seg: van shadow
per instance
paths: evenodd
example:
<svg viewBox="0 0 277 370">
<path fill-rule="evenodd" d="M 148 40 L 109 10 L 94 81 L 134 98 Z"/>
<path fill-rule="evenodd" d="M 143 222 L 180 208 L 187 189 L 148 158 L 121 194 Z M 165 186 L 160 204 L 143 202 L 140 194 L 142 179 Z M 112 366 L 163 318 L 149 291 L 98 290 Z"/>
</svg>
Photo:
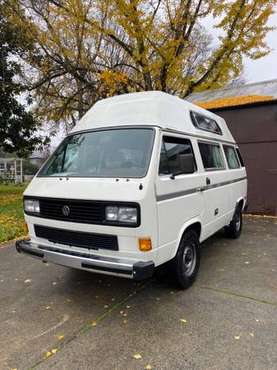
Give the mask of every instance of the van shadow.
<svg viewBox="0 0 277 370">
<path fill-rule="evenodd" d="M 63 283 L 59 287 L 61 293 L 69 296 L 80 303 L 86 301 L 85 305 L 90 304 L 97 301 L 109 305 L 125 298 L 145 286 L 144 290 L 151 284 L 151 289 L 164 290 L 168 295 L 168 291 L 178 289 L 172 277 L 172 273 L 168 269 L 166 265 L 161 268 L 156 270 L 152 278 L 142 282 L 136 282 L 132 280 L 89 272 L 80 270 L 68 269 L 63 276 Z M 201 270 L 214 269 L 213 263 L 218 255 L 225 255 L 220 252 L 223 249 L 228 249 L 230 241 L 225 239 L 222 232 L 219 232 L 207 240 L 201 246 L 201 264 L 199 274 L 201 278 Z"/>
</svg>

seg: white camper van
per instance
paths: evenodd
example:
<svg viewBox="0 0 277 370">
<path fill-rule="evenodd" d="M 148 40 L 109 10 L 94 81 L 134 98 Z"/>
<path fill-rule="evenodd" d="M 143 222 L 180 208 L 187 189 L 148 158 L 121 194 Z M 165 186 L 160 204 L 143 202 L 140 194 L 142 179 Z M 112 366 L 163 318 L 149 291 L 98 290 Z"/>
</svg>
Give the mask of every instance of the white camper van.
<svg viewBox="0 0 277 370">
<path fill-rule="evenodd" d="M 223 227 L 229 237 L 238 238 L 242 228 L 242 212 L 246 204 L 247 188 L 246 171 L 237 146 L 224 120 L 220 117 L 185 101 L 162 92 L 153 91 L 122 95 L 99 101 L 89 110 L 43 166 L 24 192 L 24 209 L 30 240 L 16 242 L 17 250 L 45 261 L 83 270 L 141 280 L 152 275 L 156 267 L 168 263 L 180 287 L 185 288 L 191 285 L 197 274 L 200 261 L 200 244 Z"/>
</svg>

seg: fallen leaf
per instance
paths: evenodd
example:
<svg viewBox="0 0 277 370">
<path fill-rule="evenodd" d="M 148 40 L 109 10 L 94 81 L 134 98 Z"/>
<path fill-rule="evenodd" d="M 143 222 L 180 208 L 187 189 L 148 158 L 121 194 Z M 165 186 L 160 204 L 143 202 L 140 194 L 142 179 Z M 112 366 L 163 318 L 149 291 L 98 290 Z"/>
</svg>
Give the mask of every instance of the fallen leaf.
<svg viewBox="0 0 277 370">
<path fill-rule="evenodd" d="M 239 340 L 240 338 L 240 336 L 234 336 L 234 339 Z"/>
<path fill-rule="evenodd" d="M 126 308 L 129 309 L 132 307 L 128 305 L 127 304 Z"/>
<path fill-rule="evenodd" d="M 105 306 L 104 304 L 104 308 L 108 308 L 110 306 L 106 304 Z"/>
<path fill-rule="evenodd" d="M 152 366 L 149 364 L 145 366 L 145 370 L 152 370 Z"/>
<path fill-rule="evenodd" d="M 121 312 L 120 310 L 120 314 L 123 315 L 124 313 L 123 309 Z"/>
<path fill-rule="evenodd" d="M 58 350 L 59 349 L 55 348 L 51 350 L 52 354 L 56 354 Z"/>
<path fill-rule="evenodd" d="M 254 333 L 249 333 L 251 337 L 254 337 Z"/>
<path fill-rule="evenodd" d="M 27 279 L 23 282 L 26 283 L 31 283 L 32 280 L 31 279 Z"/>
<path fill-rule="evenodd" d="M 52 282 L 52 285 L 55 286 L 57 284 L 54 280 L 54 282 Z"/>
<path fill-rule="evenodd" d="M 123 317 L 127 317 L 127 313 L 125 313 L 124 312 Z"/>
<path fill-rule="evenodd" d="M 46 351 L 45 358 L 50 358 L 48 357 L 52 356 L 52 352 L 48 351 L 47 353 Z"/>
<path fill-rule="evenodd" d="M 52 307 L 49 306 L 44 307 L 47 309 L 45 310 L 48 310 Z"/>
<path fill-rule="evenodd" d="M 259 319 L 255 319 L 256 323 L 257 322 L 261 321 Z"/>
<path fill-rule="evenodd" d="M 91 325 L 94 327 L 98 324 L 97 323 L 96 321 L 93 321 Z"/>
<path fill-rule="evenodd" d="M 181 319 L 179 320 L 183 323 L 187 323 L 187 320 L 185 319 Z"/>
<path fill-rule="evenodd" d="M 134 359 L 138 359 L 136 360 L 141 359 L 142 359 L 142 358 L 141 354 L 137 353 L 133 355 Z"/>
<path fill-rule="evenodd" d="M 250 262 L 248 261 L 243 262 L 246 264 L 250 264 Z"/>
<path fill-rule="evenodd" d="M 58 338 L 58 340 L 63 340 L 64 339 L 64 335 L 59 335 Z"/>
</svg>

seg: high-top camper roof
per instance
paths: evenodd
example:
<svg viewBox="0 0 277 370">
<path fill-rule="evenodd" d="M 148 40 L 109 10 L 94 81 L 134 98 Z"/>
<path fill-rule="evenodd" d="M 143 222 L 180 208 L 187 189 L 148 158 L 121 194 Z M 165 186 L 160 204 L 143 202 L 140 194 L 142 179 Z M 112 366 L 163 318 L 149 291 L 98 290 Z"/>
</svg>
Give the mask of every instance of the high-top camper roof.
<svg viewBox="0 0 277 370">
<path fill-rule="evenodd" d="M 160 91 L 151 91 L 147 92 L 142 92 L 126 94 L 104 99 L 96 103 L 82 118 L 71 132 L 119 126 L 133 126 L 131 125 L 157 126 L 163 129 L 176 130 L 187 134 L 191 134 L 209 138 L 225 140 L 226 141 L 235 142 L 223 118 L 220 117 L 193 104 L 179 98 Z M 195 127 L 192 122 L 190 115 L 190 111 L 199 113 L 216 121 L 222 131 L 222 135 L 202 130 Z"/>
</svg>

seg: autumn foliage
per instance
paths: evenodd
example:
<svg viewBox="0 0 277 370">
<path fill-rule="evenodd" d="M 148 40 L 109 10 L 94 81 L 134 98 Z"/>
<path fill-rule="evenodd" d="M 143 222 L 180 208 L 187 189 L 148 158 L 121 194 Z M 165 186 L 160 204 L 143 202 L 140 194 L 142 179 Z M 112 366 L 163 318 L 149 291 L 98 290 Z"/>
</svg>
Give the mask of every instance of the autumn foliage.
<svg viewBox="0 0 277 370">
<path fill-rule="evenodd" d="M 203 108 L 208 109 L 214 109 L 227 107 L 238 106 L 256 103 L 260 102 L 264 102 L 273 100 L 273 96 L 253 95 L 246 95 L 248 96 L 243 96 L 225 97 L 220 99 L 216 99 L 210 100 L 206 102 L 202 101 L 194 101 L 193 103 Z"/>
<path fill-rule="evenodd" d="M 37 102 L 37 114 L 53 122 L 66 121 L 71 124 L 75 123 L 95 101 L 111 95 L 144 90 L 161 90 L 184 98 L 192 92 L 222 87 L 241 74 L 243 57 L 254 59 L 261 58 L 270 51 L 265 42 L 265 36 L 271 29 L 267 24 L 269 16 L 273 13 L 277 0 L 89 0 L 9 0 L 6 11 L 11 22 L 19 27 L 25 38 L 35 43 L 36 47 L 25 59 L 26 72 L 24 77 Z M 220 35 L 215 43 L 211 39 L 203 24 L 203 20 L 209 16 Z"/>
</svg>

